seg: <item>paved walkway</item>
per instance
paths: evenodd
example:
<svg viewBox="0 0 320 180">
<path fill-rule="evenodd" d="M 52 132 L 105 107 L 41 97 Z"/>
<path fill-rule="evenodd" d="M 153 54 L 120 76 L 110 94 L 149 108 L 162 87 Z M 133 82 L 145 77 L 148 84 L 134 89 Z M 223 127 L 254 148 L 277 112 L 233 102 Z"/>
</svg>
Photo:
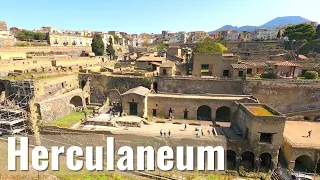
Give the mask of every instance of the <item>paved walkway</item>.
<svg viewBox="0 0 320 180">
<path fill-rule="evenodd" d="M 91 129 L 102 131 L 110 131 L 115 134 L 132 134 L 152 136 L 156 137 L 160 137 L 160 131 L 162 130 L 163 135 L 162 137 L 169 137 L 168 133 L 170 129 L 171 135 L 170 133 L 170 138 L 182 138 L 184 137 L 212 139 L 217 138 L 217 136 L 214 136 L 212 132 L 213 129 L 211 121 L 184 120 L 176 120 L 170 121 L 166 119 L 154 119 L 153 122 L 149 122 L 150 125 L 143 125 L 139 128 L 140 127 L 113 127 L 93 125 L 86 125 L 80 129 L 89 130 L 93 130 Z M 231 123 L 217 123 L 221 126 L 225 126 L 228 127 Z M 198 136 L 196 134 L 195 128 L 199 129 Z M 155 123 L 158 121 L 163 121 L 166 123 Z M 198 125 L 188 125 L 193 123 L 200 124 Z M 182 123 L 180 124 L 172 124 L 174 123 Z M 164 131 L 167 134 L 164 136 Z M 185 125 L 188 127 L 185 129 Z M 201 129 L 203 133 L 202 136 Z"/>
</svg>

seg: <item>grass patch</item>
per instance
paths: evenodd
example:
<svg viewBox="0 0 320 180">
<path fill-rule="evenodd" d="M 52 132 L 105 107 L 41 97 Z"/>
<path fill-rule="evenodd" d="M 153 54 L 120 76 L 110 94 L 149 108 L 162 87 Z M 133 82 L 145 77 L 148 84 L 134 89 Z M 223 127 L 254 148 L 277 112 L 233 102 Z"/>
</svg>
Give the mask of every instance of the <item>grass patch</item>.
<svg viewBox="0 0 320 180">
<path fill-rule="evenodd" d="M 82 112 L 72 112 L 72 113 L 67 116 L 66 116 L 62 118 L 52 122 L 47 125 L 51 125 L 56 126 L 68 128 L 70 127 L 81 120 L 83 117 L 84 119 L 84 113 Z M 92 114 L 92 110 L 86 110 L 88 116 Z"/>
<path fill-rule="evenodd" d="M 312 79 L 308 79 L 304 77 L 297 77 L 297 80 L 301 80 L 310 81 L 320 81 L 320 78 Z"/>
<path fill-rule="evenodd" d="M 273 114 L 269 111 L 263 107 L 246 107 L 256 116 L 274 116 L 274 114 Z"/>
</svg>

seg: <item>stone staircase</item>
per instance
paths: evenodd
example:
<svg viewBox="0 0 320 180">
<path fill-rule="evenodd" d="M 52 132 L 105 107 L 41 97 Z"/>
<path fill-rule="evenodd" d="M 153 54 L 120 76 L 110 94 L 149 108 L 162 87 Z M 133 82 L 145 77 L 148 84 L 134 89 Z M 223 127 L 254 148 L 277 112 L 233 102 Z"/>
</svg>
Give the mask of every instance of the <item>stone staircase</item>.
<svg viewBox="0 0 320 180">
<path fill-rule="evenodd" d="M 287 167 L 287 165 L 284 158 L 283 153 L 282 155 L 281 151 L 278 157 L 278 169 L 274 170 L 273 174 L 272 175 L 273 178 L 271 179 L 277 180 L 279 178 L 282 180 L 290 180 L 292 179 L 291 174 Z"/>
</svg>

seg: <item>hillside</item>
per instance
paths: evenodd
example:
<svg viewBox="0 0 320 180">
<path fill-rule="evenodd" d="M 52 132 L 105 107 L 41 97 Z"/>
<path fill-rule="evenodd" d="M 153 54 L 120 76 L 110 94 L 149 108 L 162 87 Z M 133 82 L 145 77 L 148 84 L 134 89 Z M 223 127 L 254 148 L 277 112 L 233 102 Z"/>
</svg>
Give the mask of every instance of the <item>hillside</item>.
<svg viewBox="0 0 320 180">
<path fill-rule="evenodd" d="M 239 32 L 244 31 L 254 31 L 255 29 L 264 28 L 276 28 L 280 26 L 280 25 L 295 24 L 299 24 L 305 22 L 310 22 L 310 20 L 304 18 L 299 16 L 286 16 L 284 17 L 278 17 L 260 26 L 243 26 L 239 27 L 230 25 L 226 25 L 214 31 L 209 32 L 210 34 L 214 34 L 216 32 L 220 30 L 227 30 L 231 29 L 236 30 Z"/>
</svg>

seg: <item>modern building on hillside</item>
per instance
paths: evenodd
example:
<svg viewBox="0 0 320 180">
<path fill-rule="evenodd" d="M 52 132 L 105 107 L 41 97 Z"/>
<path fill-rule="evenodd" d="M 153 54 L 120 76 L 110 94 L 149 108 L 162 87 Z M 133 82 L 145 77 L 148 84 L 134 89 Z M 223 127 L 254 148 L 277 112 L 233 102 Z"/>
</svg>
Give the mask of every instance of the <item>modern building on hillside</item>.
<svg viewBox="0 0 320 180">
<path fill-rule="evenodd" d="M 256 30 L 252 33 L 251 38 L 252 39 L 263 39 L 267 40 L 272 39 L 276 39 L 277 37 L 277 35 L 279 31 L 279 29 L 275 29 L 271 28 L 267 29 L 268 28 L 261 28 Z"/>
<path fill-rule="evenodd" d="M 77 35 L 57 34 L 51 33 L 53 34 L 49 34 L 50 44 L 52 46 L 91 46 L 92 40 L 92 38 L 88 37 L 81 36 Z"/>
<path fill-rule="evenodd" d="M 2 47 L 13 46 L 15 41 L 15 40 L 14 36 L 10 34 L 10 31 L 8 31 L 6 22 L 0 22 L 0 47 Z"/>
<path fill-rule="evenodd" d="M 238 34 L 237 30 L 228 30 L 227 33 L 227 40 L 232 41 L 237 41 L 238 39 L 239 34 Z"/>
</svg>

